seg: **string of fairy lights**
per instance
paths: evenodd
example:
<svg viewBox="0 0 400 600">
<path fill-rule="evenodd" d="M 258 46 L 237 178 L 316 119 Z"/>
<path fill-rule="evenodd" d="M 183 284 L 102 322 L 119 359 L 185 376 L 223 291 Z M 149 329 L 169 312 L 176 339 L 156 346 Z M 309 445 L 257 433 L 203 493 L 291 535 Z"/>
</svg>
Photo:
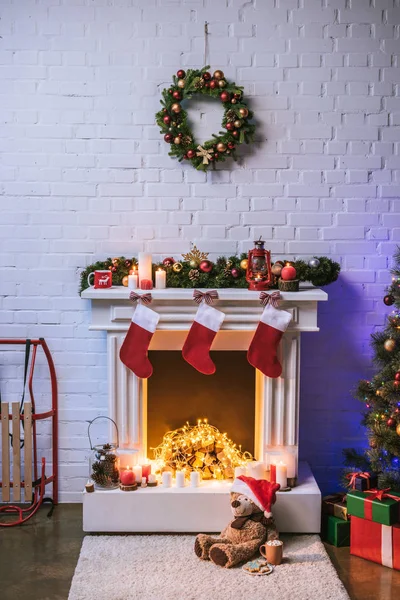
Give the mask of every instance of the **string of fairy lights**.
<svg viewBox="0 0 400 600">
<path fill-rule="evenodd" d="M 173 471 L 184 471 L 187 477 L 191 471 L 199 471 L 203 479 L 226 479 L 233 478 L 235 467 L 244 466 L 253 459 L 249 452 L 242 452 L 241 446 L 234 443 L 225 433 L 221 433 L 215 426 L 210 425 L 206 419 L 198 419 L 197 425 L 190 425 L 188 421 L 183 427 L 166 433 L 160 445 L 152 449 L 154 453 L 154 458 L 161 469 L 169 469 Z"/>
</svg>

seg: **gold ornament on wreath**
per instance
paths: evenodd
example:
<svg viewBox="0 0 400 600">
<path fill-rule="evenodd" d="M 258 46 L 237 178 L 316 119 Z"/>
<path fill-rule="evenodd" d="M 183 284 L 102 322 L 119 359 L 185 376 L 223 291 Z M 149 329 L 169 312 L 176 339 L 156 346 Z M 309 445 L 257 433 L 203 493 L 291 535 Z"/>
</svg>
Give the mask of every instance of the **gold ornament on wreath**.
<svg viewBox="0 0 400 600">
<path fill-rule="evenodd" d="M 156 121 L 159 126 L 165 142 L 170 145 L 170 156 L 175 157 L 180 161 L 189 161 L 196 169 L 205 171 L 216 162 L 223 162 L 231 155 L 236 161 L 236 147 L 243 143 L 252 143 L 256 126 L 251 121 L 253 115 L 243 98 L 242 87 L 233 82 L 229 82 L 222 71 L 217 68 L 212 75 L 208 65 L 199 70 L 190 68 L 187 72 L 181 69 L 174 75 L 171 86 L 163 90 L 161 103 L 162 109 L 156 113 Z M 181 104 L 183 100 L 189 100 L 195 94 L 206 95 L 222 102 L 224 109 L 224 114 L 222 120 L 222 128 L 226 131 L 221 131 L 217 134 L 212 134 L 212 137 L 201 145 L 195 140 L 188 121 L 188 114 Z"/>
</svg>

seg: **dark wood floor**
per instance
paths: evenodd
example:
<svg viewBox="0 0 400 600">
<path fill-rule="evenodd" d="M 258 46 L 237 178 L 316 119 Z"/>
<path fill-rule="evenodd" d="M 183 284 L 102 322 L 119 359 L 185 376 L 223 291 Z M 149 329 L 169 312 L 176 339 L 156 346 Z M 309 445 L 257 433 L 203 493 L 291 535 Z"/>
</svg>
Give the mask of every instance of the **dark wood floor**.
<svg viewBox="0 0 400 600">
<path fill-rule="evenodd" d="M 43 507 L 35 517 L 22 527 L 0 528 L 0 600 L 66 600 L 84 535 L 82 531 L 82 510 L 80 505 L 64 505 L 57 506 L 52 517 L 47 519 L 48 507 Z M 377 565 L 349 555 L 349 548 L 335 548 L 326 544 L 327 550 L 352 600 L 400 600 L 400 572 Z M 294 594 L 290 600 L 297 600 Z"/>
</svg>

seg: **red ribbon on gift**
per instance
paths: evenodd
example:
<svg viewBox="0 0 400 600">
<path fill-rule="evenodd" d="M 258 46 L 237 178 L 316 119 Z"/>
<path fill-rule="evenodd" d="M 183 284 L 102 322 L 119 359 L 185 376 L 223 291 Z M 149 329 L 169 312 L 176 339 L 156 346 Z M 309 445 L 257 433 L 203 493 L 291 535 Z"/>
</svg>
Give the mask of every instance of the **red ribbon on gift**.
<svg viewBox="0 0 400 600">
<path fill-rule="evenodd" d="M 270 294 L 266 292 L 261 292 L 260 297 L 259 295 L 260 301 L 260 305 L 261 303 L 264 307 L 266 306 L 270 303 L 274 308 L 278 308 L 278 302 L 281 298 L 281 295 L 279 291 L 276 291 Z"/>
<path fill-rule="evenodd" d="M 400 502 L 400 497 L 388 493 L 386 493 L 390 491 L 390 488 L 386 488 L 381 490 L 377 489 L 367 490 L 364 492 L 371 495 L 365 498 L 364 505 L 364 518 L 372 522 L 372 515 L 373 509 L 372 504 L 373 500 L 381 501 L 386 498 L 394 499 L 396 502 Z M 400 510 L 400 504 L 399 507 Z"/>
<path fill-rule="evenodd" d="M 350 479 L 348 486 L 352 488 L 353 489 L 355 489 L 355 480 L 359 477 L 363 478 L 367 480 L 369 487 L 369 480 L 371 476 L 370 473 L 366 472 L 351 472 L 353 473 L 348 473 L 346 476 L 347 479 Z"/>
<path fill-rule="evenodd" d="M 193 293 L 193 297 L 196 303 L 199 304 L 204 300 L 206 304 L 211 305 L 213 301 L 219 298 L 218 292 L 216 290 L 212 290 L 207 292 L 202 292 L 199 290 L 195 289 Z"/>
<path fill-rule="evenodd" d="M 129 299 L 135 304 L 136 302 L 141 301 L 145 304 L 147 304 L 151 303 L 152 299 L 152 295 L 150 293 L 142 294 L 138 294 L 135 292 L 131 291 Z"/>
</svg>

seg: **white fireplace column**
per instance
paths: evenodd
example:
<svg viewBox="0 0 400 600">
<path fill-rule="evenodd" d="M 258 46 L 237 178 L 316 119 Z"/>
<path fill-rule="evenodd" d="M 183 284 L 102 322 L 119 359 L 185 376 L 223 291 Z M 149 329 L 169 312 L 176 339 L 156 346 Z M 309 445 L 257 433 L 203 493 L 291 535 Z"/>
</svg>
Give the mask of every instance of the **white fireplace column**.
<svg viewBox="0 0 400 600">
<path fill-rule="evenodd" d="M 297 292 L 282 293 L 281 308 L 292 313 L 292 321 L 282 339 L 279 350 L 283 368 L 282 376 L 272 380 L 256 370 L 255 425 L 255 456 L 257 460 L 264 460 L 266 452 L 272 455 L 290 451 L 295 457 L 297 475 L 300 363 L 300 336 L 302 331 L 317 331 L 317 302 L 327 300 L 327 293 L 315 288 L 304 288 Z M 129 300 L 129 289 L 122 287 L 117 287 L 107 290 L 87 289 L 81 296 L 92 300 L 92 324 L 90 329 L 107 331 L 108 392 L 109 415 L 118 425 L 121 447 L 138 449 L 141 459 L 145 459 L 147 443 L 147 381 L 138 378 L 119 360 L 119 351 L 131 321 L 133 307 Z M 258 293 L 245 290 L 221 289 L 215 306 L 227 315 L 213 345 L 212 350 L 247 350 L 263 309 L 259 302 Z M 197 307 L 193 300 L 193 290 L 169 289 L 152 291 L 153 300 L 151 308 L 160 314 L 159 325 L 150 345 L 150 350 L 180 350 L 193 320 Z M 115 431 L 110 423 L 110 433 L 115 439 Z"/>
</svg>

